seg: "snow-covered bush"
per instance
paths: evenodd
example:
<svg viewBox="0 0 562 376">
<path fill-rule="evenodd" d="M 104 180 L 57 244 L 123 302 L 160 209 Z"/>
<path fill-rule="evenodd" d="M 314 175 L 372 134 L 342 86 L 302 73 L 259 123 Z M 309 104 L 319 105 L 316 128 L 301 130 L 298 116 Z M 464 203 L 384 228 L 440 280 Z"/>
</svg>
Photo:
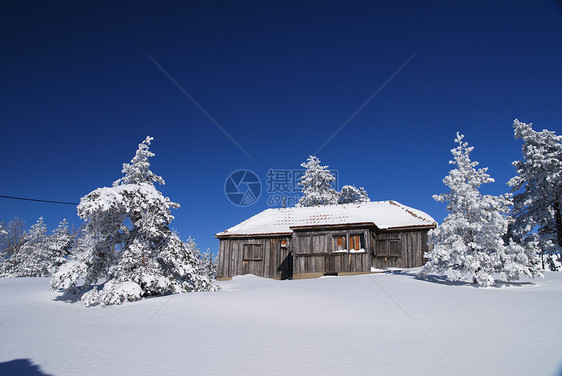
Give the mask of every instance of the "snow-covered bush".
<svg viewBox="0 0 562 376">
<path fill-rule="evenodd" d="M 354 203 L 369 202 L 370 200 L 366 191 L 363 187 L 357 188 L 352 185 L 347 185 L 343 186 L 341 191 L 339 192 L 332 188 L 332 182 L 336 179 L 328 169 L 328 166 L 321 166 L 318 158 L 314 156 L 310 156 L 305 163 L 301 164 L 306 170 L 299 183 L 302 188 L 303 195 L 296 206 L 305 206 L 326 205 Z"/>
<path fill-rule="evenodd" d="M 92 289 L 83 294 L 82 299 L 85 305 L 90 306 L 99 304 L 104 305 L 116 305 L 121 304 L 127 301 L 133 301 L 141 299 L 143 292 L 141 288 L 137 283 L 128 281 L 122 282 L 118 282 L 114 280 L 110 280 L 105 283 L 102 290 L 95 288 Z"/>
<path fill-rule="evenodd" d="M 540 253 L 543 258 L 543 269 L 545 257 L 550 269 L 557 269 L 554 257 L 561 261 L 562 237 L 562 136 L 558 136 L 553 132 L 545 130 L 539 132 L 532 129 L 532 125 L 521 122 L 516 119 L 513 124 L 515 138 L 523 140 L 522 151 L 523 159 L 513 162 L 517 175 L 508 182 L 515 194 L 514 199 L 513 216 L 515 220 L 511 230 L 513 237 L 527 248 L 532 249 Z"/>
<path fill-rule="evenodd" d="M 430 232 L 429 239 L 435 248 L 424 255 L 428 260 L 419 275 L 423 278 L 432 273 L 445 274 L 454 281 L 469 276 L 474 283 L 484 286 L 491 286 L 496 278 L 510 280 L 517 279 L 521 276 L 540 276 L 533 253 L 526 252 L 524 248 L 511 241 L 505 242 L 504 238 L 511 220 L 507 215 L 512 200 L 509 194 L 500 196 L 482 195 L 479 190 L 480 186 L 494 181 L 487 172 L 487 168 L 475 169 L 479 162 L 472 162 L 469 155 L 474 148 L 462 141 L 464 136 L 457 133 L 455 141 L 458 145 L 452 152 L 454 160 L 449 163 L 457 165 L 442 182 L 451 189 L 449 193 L 434 196 L 435 201 L 448 202 L 447 209 L 449 213 L 440 226 Z"/>
<path fill-rule="evenodd" d="M 211 291 L 217 289 L 208 276 L 199 271 L 199 258 L 168 228 L 172 220 L 171 209 L 180 207 L 155 188 L 154 183 L 164 184 L 164 180 L 150 171 L 148 158 L 154 155 L 148 148 L 153 138 L 147 137 L 140 145 L 131 163 L 123 165 L 124 177 L 116 181 L 112 187 L 98 188 L 82 198 L 78 208 L 78 215 L 86 221 L 85 229 L 74 250 L 74 257 L 56 273 L 51 282 L 51 289 L 61 288 L 67 292 L 78 293 L 86 305 L 108 305 L 137 300 L 149 296 L 194 291 Z M 100 286 L 94 286 L 100 280 L 106 281 Z"/>
<path fill-rule="evenodd" d="M 338 203 L 342 204 L 353 203 L 369 202 L 370 200 L 366 191 L 363 187 L 357 188 L 351 185 L 344 185 L 341 190 L 339 194 L 339 198 Z"/>
</svg>

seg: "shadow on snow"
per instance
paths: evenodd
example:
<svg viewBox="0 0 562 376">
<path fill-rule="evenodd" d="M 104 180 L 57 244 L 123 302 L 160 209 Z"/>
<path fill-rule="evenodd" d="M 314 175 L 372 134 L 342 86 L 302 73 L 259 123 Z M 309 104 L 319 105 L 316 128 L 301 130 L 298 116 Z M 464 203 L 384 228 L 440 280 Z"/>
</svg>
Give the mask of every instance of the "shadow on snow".
<svg viewBox="0 0 562 376">
<path fill-rule="evenodd" d="M 82 293 L 74 292 L 64 292 L 64 290 L 60 289 L 61 290 L 56 290 L 54 291 L 60 294 L 53 298 L 54 301 L 60 301 L 68 303 L 75 303 L 81 300 Z"/>
<path fill-rule="evenodd" d="M 68 303 L 77 303 L 81 301 L 83 294 L 93 289 L 101 290 L 103 288 L 103 284 L 99 284 L 101 285 L 97 285 L 86 287 L 80 286 L 69 292 L 66 292 L 62 289 L 55 290 L 59 295 L 55 296 L 52 300 Z M 167 292 L 159 295 L 151 295 L 142 297 L 139 301 L 142 300 L 153 299 L 157 298 L 168 297 L 175 294 L 171 292 Z M 90 306 L 91 307 L 99 306 L 101 304 L 97 303 Z M 132 303 L 130 302 L 122 302 L 125 303 Z M 119 303 L 115 305 L 120 305 Z"/>
<path fill-rule="evenodd" d="M 0 375 L 8 375 L 31 376 L 51 376 L 41 370 L 40 366 L 35 364 L 29 359 L 17 359 L 11 361 L 0 363 Z"/>
<path fill-rule="evenodd" d="M 478 284 L 462 280 L 456 281 L 449 280 L 446 275 L 428 275 L 424 278 L 420 278 L 417 272 L 401 270 L 391 270 L 389 271 L 385 271 L 385 274 L 402 275 L 406 276 L 426 282 L 444 285 L 453 286 L 465 286 L 477 288 L 482 288 Z M 497 280 L 493 286 L 489 286 L 492 288 L 511 287 L 520 287 L 524 286 L 533 285 L 533 282 L 517 281 L 505 281 Z"/>
</svg>

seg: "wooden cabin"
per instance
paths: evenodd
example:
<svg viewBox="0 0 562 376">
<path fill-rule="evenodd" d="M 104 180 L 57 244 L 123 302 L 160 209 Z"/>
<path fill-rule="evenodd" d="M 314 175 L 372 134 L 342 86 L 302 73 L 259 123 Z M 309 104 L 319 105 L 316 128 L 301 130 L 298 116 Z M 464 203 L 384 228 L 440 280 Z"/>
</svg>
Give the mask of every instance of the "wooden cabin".
<svg viewBox="0 0 562 376">
<path fill-rule="evenodd" d="M 277 279 L 318 277 L 324 275 L 345 275 L 369 273 L 374 269 L 391 267 L 406 268 L 422 266 L 424 262 L 423 255 L 428 249 L 428 231 L 436 227 L 436 221 L 425 213 L 393 201 L 381 201 L 364 203 L 307 207 L 297 207 L 268 209 L 227 230 L 215 235 L 220 241 L 218 260 L 218 278 L 224 280 L 237 275 L 248 274 Z"/>
</svg>

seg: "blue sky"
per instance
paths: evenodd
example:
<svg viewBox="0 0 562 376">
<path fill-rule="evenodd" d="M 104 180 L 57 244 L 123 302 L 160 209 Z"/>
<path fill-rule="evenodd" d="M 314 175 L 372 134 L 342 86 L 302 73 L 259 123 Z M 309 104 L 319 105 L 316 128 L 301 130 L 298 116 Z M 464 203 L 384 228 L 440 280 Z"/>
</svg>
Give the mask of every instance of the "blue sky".
<svg viewBox="0 0 562 376">
<path fill-rule="evenodd" d="M 446 214 L 445 205 L 434 201 L 430 196 L 446 191 L 441 179 L 449 172 L 450 151 L 457 130 L 476 148 L 472 155 L 497 181 L 483 188 L 484 193 L 501 194 L 509 190 L 505 183 L 515 174 L 510 162 L 520 158 L 521 142 L 513 140 L 512 123 L 515 118 L 562 134 L 562 10 L 559 1 L 462 1 L 432 2 L 382 1 L 238 2 L 192 1 L 160 4 L 153 2 L 14 2 L 3 7 L 1 18 L 0 100 L 2 167 L 0 195 L 75 202 L 97 187 L 108 186 L 121 176 L 122 163 L 130 161 L 138 145 L 147 135 L 154 136 L 152 170 L 167 180 L 162 192 L 181 205 L 173 225 L 184 239 L 192 235 L 202 248 L 219 249 L 215 234 L 269 207 L 265 192 L 254 205 L 242 208 L 232 205 L 224 194 L 224 182 L 232 171 L 250 168 L 265 183 L 268 169 L 294 169 L 326 141 L 404 62 L 415 56 L 373 100 L 317 155 L 323 163 L 339 171 L 339 183 L 365 187 L 372 200 L 395 200 L 424 211 L 441 222 Z M 0 199 L 0 221 L 20 216 L 30 225 L 41 215 L 51 229 L 64 217 L 79 226 L 75 207 Z M 146 56 L 151 55 L 256 161 L 249 160 Z"/>
</svg>

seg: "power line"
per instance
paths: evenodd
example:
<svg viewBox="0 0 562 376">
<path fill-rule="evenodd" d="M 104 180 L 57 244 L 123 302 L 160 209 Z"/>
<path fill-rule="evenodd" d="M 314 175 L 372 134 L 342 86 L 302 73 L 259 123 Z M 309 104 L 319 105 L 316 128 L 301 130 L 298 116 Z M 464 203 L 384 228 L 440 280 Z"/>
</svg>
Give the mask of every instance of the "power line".
<svg viewBox="0 0 562 376">
<path fill-rule="evenodd" d="M 10 196 L 0 195 L 0 198 L 4 198 L 11 199 L 28 201 L 39 202 L 47 203 L 62 204 L 78 206 L 78 203 L 66 202 L 58 201 L 46 200 L 27 198 Z"/>
</svg>

